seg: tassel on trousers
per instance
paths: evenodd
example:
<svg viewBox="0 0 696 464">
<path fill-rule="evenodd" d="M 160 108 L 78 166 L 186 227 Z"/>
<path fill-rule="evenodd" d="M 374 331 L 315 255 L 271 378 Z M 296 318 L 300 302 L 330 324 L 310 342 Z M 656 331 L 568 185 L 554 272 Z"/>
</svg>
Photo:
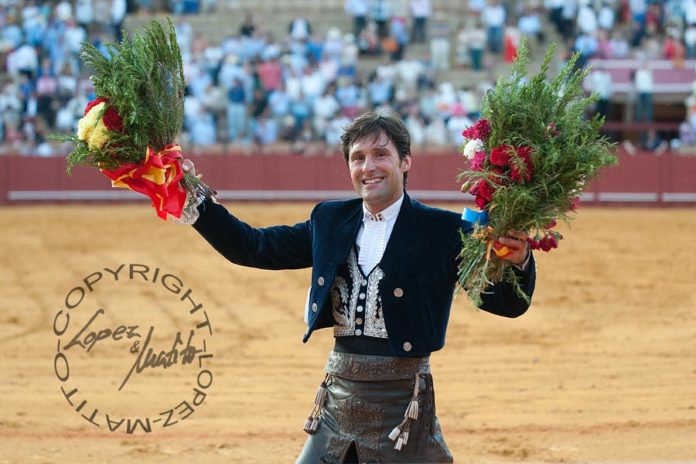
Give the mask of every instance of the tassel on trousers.
<svg viewBox="0 0 696 464">
<path fill-rule="evenodd" d="M 316 394 L 313 408 L 311 413 L 305 422 L 303 429 L 306 433 L 311 434 L 315 433 L 318 428 L 321 415 L 321 411 L 326 401 L 328 392 L 327 389 L 331 379 L 331 374 L 326 374 L 324 380 L 319 386 Z"/>
<path fill-rule="evenodd" d="M 390 439 L 395 442 L 394 449 L 401 451 L 403 446 L 406 446 L 408 442 L 410 426 L 412 422 L 418 419 L 419 415 L 419 406 L 418 399 L 420 384 L 420 374 L 415 374 L 415 378 L 413 395 L 404 414 L 404 418 L 399 425 L 394 428 L 389 435 Z"/>
</svg>

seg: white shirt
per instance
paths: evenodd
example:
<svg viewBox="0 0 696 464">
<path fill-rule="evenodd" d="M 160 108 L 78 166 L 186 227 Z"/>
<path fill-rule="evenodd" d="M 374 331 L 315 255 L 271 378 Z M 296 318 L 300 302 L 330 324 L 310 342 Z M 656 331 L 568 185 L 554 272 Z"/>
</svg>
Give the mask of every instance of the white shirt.
<svg viewBox="0 0 696 464">
<path fill-rule="evenodd" d="M 364 274 L 368 275 L 381 260 L 392 232 L 404 198 L 403 193 L 398 200 L 388 207 L 376 215 L 371 214 L 363 202 L 363 220 L 356 239 L 356 244 L 358 248 L 358 262 Z"/>
<path fill-rule="evenodd" d="M 347 0 L 344 5 L 344 9 L 347 14 L 354 16 L 367 16 L 369 9 L 369 2 L 366 0 Z"/>
<path fill-rule="evenodd" d="M 411 13 L 414 18 L 427 18 L 431 16 L 432 12 L 432 7 L 431 0 L 411 0 L 410 4 L 411 8 Z"/>
<path fill-rule="evenodd" d="M 504 7 L 500 5 L 491 6 L 486 7 L 483 11 L 482 15 L 482 19 L 484 24 L 489 27 L 503 27 L 505 23 L 506 19 L 506 13 Z"/>
<path fill-rule="evenodd" d="M 653 93 L 653 78 L 652 73 L 650 69 L 637 69 L 635 76 L 635 88 L 638 93 Z"/>
<path fill-rule="evenodd" d="M 586 34 L 594 34 L 597 29 L 597 17 L 595 11 L 591 7 L 587 6 L 582 6 L 579 10 L 577 18 L 577 24 L 582 32 Z"/>
<path fill-rule="evenodd" d="M 601 69 L 597 69 L 590 74 L 589 79 L 590 87 L 592 91 L 598 92 L 599 96 L 604 99 L 609 99 L 612 95 L 612 79 L 611 75 L 608 71 Z"/>
<path fill-rule="evenodd" d="M 38 56 L 34 47 L 25 44 L 10 53 L 7 57 L 7 62 L 6 67 L 8 73 L 13 75 L 18 73 L 23 70 L 29 70 L 36 71 L 39 65 Z"/>
<path fill-rule="evenodd" d="M 117 25 L 121 23 L 124 19 L 126 15 L 127 11 L 127 2 L 124 0 L 113 0 L 111 7 L 111 17 L 112 23 Z"/>
<path fill-rule="evenodd" d="M 682 4 L 682 11 L 683 9 L 686 24 L 692 24 L 696 22 L 696 1 L 692 0 L 685 0 Z"/>
<path fill-rule="evenodd" d="M 608 6 L 603 6 L 599 12 L 598 19 L 598 23 L 601 28 L 607 30 L 607 31 L 611 30 L 614 25 L 615 17 L 614 11 Z"/>
</svg>

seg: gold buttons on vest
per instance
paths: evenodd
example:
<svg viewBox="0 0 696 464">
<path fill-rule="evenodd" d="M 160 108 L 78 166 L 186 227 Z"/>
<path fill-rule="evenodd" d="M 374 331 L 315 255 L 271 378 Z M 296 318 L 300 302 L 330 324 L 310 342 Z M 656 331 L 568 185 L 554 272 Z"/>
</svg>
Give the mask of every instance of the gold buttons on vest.
<svg viewBox="0 0 696 464">
<path fill-rule="evenodd" d="M 311 307 L 313 312 L 316 312 L 318 308 L 317 304 L 316 303 L 312 303 Z"/>
<path fill-rule="evenodd" d="M 411 343 L 407 341 L 403 343 L 403 350 L 406 352 L 410 352 L 412 348 L 412 347 Z"/>
<path fill-rule="evenodd" d="M 398 288 L 395 288 L 393 293 L 395 297 L 400 298 L 402 297 L 404 292 L 403 291 L 402 289 L 397 287 Z"/>
<path fill-rule="evenodd" d="M 323 286 L 325 282 L 325 281 L 324 277 L 320 276 L 317 280 L 317 282 L 319 286 Z"/>
</svg>

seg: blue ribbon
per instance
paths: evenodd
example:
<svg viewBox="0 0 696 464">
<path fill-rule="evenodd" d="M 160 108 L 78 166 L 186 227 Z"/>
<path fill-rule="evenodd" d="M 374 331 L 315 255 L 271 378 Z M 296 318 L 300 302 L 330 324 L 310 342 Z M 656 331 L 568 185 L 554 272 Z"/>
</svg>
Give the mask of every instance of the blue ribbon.
<svg viewBox="0 0 696 464">
<path fill-rule="evenodd" d="M 486 211 L 475 211 L 468 208 L 464 208 L 462 215 L 463 220 L 473 224 L 477 223 L 482 226 L 488 224 L 488 215 Z"/>
</svg>

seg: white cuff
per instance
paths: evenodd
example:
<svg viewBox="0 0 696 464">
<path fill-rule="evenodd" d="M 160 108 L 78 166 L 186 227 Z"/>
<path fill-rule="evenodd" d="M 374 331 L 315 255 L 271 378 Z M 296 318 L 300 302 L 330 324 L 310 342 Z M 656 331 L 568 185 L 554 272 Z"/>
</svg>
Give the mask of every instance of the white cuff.
<svg viewBox="0 0 696 464">
<path fill-rule="evenodd" d="M 203 193 L 193 193 L 189 190 L 187 193 L 185 204 L 179 219 L 172 217 L 173 222 L 177 224 L 190 225 L 194 224 L 198 220 L 199 216 L 198 206 L 204 201 L 206 197 Z"/>
</svg>

